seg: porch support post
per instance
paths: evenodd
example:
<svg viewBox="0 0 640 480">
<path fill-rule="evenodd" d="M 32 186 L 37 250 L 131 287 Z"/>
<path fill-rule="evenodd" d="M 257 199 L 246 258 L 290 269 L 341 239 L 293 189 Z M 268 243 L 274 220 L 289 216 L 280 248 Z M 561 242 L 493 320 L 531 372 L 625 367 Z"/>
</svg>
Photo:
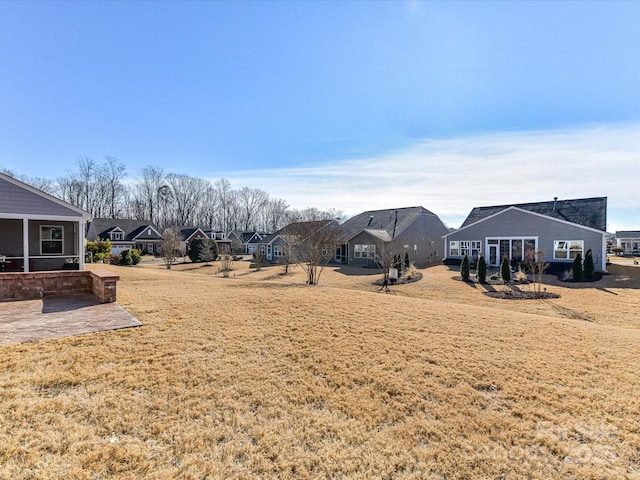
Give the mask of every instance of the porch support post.
<svg viewBox="0 0 640 480">
<path fill-rule="evenodd" d="M 29 259 L 30 255 L 29 250 L 29 222 L 28 218 L 23 218 L 23 272 L 29 272 Z"/>
<path fill-rule="evenodd" d="M 78 254 L 79 270 L 84 270 L 85 266 L 85 233 L 86 221 L 82 220 L 78 222 Z"/>
</svg>

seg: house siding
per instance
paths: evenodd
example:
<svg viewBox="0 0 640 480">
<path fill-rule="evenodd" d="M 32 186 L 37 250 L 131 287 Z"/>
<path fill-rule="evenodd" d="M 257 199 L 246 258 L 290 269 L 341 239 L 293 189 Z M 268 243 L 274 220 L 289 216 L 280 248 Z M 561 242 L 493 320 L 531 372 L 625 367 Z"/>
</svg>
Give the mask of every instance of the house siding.
<svg viewBox="0 0 640 480">
<path fill-rule="evenodd" d="M 73 210 L 10 182 L 0 178 L 0 212 L 7 214 L 32 214 L 36 212 L 40 215 L 71 216 L 76 216 L 81 218 L 77 211 Z"/>
<path fill-rule="evenodd" d="M 486 254 L 487 238 L 538 238 L 537 249 L 545 252 L 546 261 L 557 263 L 571 263 L 572 259 L 553 259 L 554 240 L 584 240 L 584 253 L 591 248 L 595 265 L 604 265 L 603 252 L 604 233 L 591 229 L 518 210 L 505 210 L 504 212 L 473 225 L 452 233 L 445 238 L 445 247 L 448 258 L 461 258 L 449 255 L 449 242 L 459 240 L 478 240 L 482 242 L 482 251 Z"/>
</svg>

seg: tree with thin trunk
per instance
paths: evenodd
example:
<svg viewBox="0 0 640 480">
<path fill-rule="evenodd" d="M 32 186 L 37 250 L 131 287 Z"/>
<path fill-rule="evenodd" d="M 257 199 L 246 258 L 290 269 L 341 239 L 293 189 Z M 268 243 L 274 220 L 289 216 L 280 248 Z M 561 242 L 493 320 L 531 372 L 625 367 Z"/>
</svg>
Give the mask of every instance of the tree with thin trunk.
<svg viewBox="0 0 640 480">
<path fill-rule="evenodd" d="M 170 228 L 166 228 L 163 233 L 161 239 L 161 252 L 164 263 L 167 269 L 170 269 L 176 258 L 184 255 L 184 244 L 183 239 L 177 230 Z"/>
<path fill-rule="evenodd" d="M 289 247 L 293 249 L 292 252 L 301 268 L 305 271 L 308 285 L 317 285 L 324 267 L 332 258 L 339 233 L 339 228 L 337 222 L 330 220 L 302 222 L 291 224 L 285 228 L 285 232 L 283 236 L 288 239 Z"/>
</svg>

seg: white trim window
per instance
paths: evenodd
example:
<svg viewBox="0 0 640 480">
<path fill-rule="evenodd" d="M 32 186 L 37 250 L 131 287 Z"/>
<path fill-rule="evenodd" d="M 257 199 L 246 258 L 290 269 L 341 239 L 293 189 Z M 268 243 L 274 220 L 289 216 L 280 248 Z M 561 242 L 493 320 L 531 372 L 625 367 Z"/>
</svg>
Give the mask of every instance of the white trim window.
<svg viewBox="0 0 640 480">
<path fill-rule="evenodd" d="M 124 239 L 124 233 L 121 229 L 116 229 L 110 232 L 110 240 L 113 241 L 123 241 Z"/>
<path fill-rule="evenodd" d="M 286 247 L 284 246 L 278 245 L 274 245 L 273 248 L 273 256 L 276 257 L 284 257 L 286 254 Z"/>
<path fill-rule="evenodd" d="M 374 245 L 358 244 L 354 244 L 354 258 L 375 258 L 376 246 Z"/>
<path fill-rule="evenodd" d="M 63 226 L 42 225 L 40 228 L 40 250 L 41 255 L 48 255 L 63 254 L 64 250 L 64 230 Z"/>
<path fill-rule="evenodd" d="M 482 241 L 460 241 L 460 256 L 467 256 L 475 258 L 479 257 L 481 250 Z"/>
<path fill-rule="evenodd" d="M 452 256 L 460 256 L 460 242 L 458 241 L 450 241 L 449 250 L 449 255 Z"/>
<path fill-rule="evenodd" d="M 575 259 L 579 253 L 582 256 L 584 256 L 584 240 L 555 240 L 554 243 L 554 254 L 552 258 L 562 260 Z"/>
</svg>

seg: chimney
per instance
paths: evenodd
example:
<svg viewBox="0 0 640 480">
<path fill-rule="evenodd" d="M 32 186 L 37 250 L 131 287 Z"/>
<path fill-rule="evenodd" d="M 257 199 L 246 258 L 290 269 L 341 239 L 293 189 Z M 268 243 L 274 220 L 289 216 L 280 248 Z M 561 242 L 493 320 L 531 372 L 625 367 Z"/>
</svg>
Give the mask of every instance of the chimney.
<svg viewBox="0 0 640 480">
<path fill-rule="evenodd" d="M 372 214 L 369 218 L 368 225 L 366 226 L 370 226 L 373 220 L 374 216 Z"/>
<path fill-rule="evenodd" d="M 558 196 L 554 197 L 554 200 L 553 211 L 556 211 L 556 206 L 558 197 L 556 197 Z"/>
</svg>

